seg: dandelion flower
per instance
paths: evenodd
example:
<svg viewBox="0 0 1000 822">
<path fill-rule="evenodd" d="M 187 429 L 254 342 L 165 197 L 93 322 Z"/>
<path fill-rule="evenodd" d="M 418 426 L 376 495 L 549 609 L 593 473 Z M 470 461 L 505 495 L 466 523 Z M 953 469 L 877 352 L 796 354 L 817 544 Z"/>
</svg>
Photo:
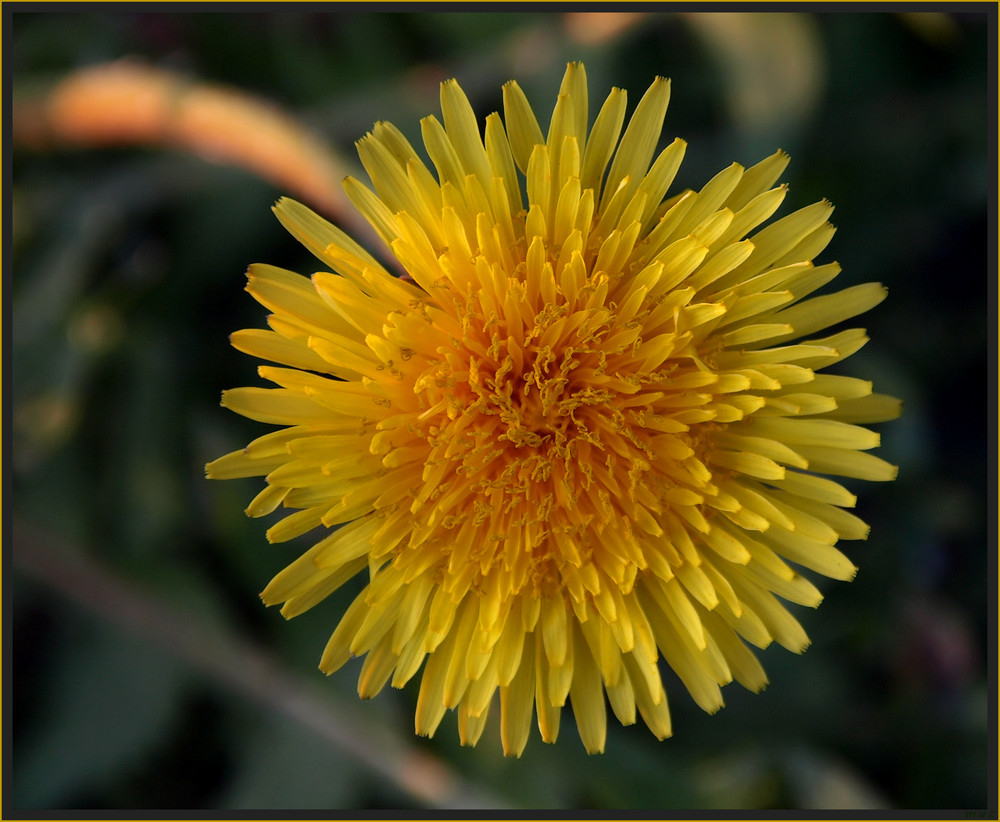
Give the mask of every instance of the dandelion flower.
<svg viewBox="0 0 1000 822">
<path fill-rule="evenodd" d="M 284 198 L 274 207 L 279 221 L 328 268 L 308 278 L 268 265 L 250 266 L 247 290 L 269 311 L 268 328 L 233 333 L 234 348 L 273 363 L 258 370 L 276 388 L 242 387 L 224 392 L 223 405 L 249 418 L 282 427 L 207 465 L 210 478 L 264 476 L 267 484 L 246 510 L 252 518 L 295 508 L 266 532 L 277 543 L 323 528 L 318 542 L 269 582 L 261 598 L 290 618 L 311 608 L 357 575 L 366 583 L 335 627 L 320 661 L 326 674 L 363 655 L 358 690 L 364 698 L 419 677 L 415 732 L 432 736 L 448 709 L 455 709 L 461 742 L 475 745 L 496 708 L 504 753 L 520 756 L 535 718 L 542 740 L 555 742 L 567 700 L 587 751 L 605 749 L 607 704 L 624 725 L 640 716 L 659 739 L 672 734 L 661 659 L 710 714 L 724 705 L 719 687 L 733 680 L 756 692 L 768 681 L 753 651 L 774 641 L 797 654 L 810 640 L 781 600 L 815 608 L 822 595 L 799 569 L 846 581 L 857 571 L 837 542 L 867 537 L 868 525 L 848 511 L 857 498 L 831 476 L 890 481 L 897 469 L 869 453 L 880 437 L 861 425 L 897 417 L 900 404 L 860 378 L 822 373 L 866 344 L 864 329 L 825 330 L 882 302 L 886 289 L 875 283 L 810 297 L 839 274 L 837 263 L 814 264 L 834 233 L 825 200 L 768 223 L 787 193 L 777 181 L 789 158 L 780 151 L 748 169 L 733 163 L 698 189 L 668 194 L 686 147 L 678 138 L 657 153 L 671 85 L 657 77 L 625 126 L 626 92 L 613 88 L 590 128 L 585 67 L 569 64 L 545 135 L 517 83 L 503 86 L 504 116 L 489 114 L 483 132 L 465 95 L 453 79 L 440 87 L 443 118 L 425 117 L 420 128 L 433 173 L 398 129 L 382 121 L 356 145 L 372 186 L 348 177 L 345 190 L 408 274 L 397 278 L 349 237 L 298 203 Z"/>
</svg>

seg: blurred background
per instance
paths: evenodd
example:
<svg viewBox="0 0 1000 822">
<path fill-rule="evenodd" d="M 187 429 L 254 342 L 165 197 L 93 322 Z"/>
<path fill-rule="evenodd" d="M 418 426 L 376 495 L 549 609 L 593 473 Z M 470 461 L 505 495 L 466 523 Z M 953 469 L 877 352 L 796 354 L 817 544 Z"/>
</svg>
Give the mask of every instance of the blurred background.
<svg viewBox="0 0 1000 822">
<path fill-rule="evenodd" d="M 414 809 L 424 807 L 566 809 L 958 809 L 962 818 L 996 807 L 995 642 L 995 529 L 986 519 L 991 451 L 987 306 L 995 304 L 996 249 L 988 250 L 987 212 L 995 202 L 995 64 L 996 8 L 979 13 L 172 13 L 4 12 L 14 103 L 8 246 L 12 267 L 5 291 L 8 398 L 13 408 L 5 457 L 12 476 L 3 511 L 14 538 L 5 596 L 8 769 L 4 816 L 21 809 Z M 588 758 L 569 720 L 554 747 L 533 737 L 520 760 L 502 758 L 497 727 L 488 727 L 477 749 L 461 749 L 451 713 L 431 741 L 411 734 L 415 686 L 362 703 L 355 694 L 358 660 L 327 679 L 315 667 L 346 600 L 337 596 L 288 624 L 256 598 L 266 582 L 308 543 L 266 544 L 265 525 L 242 514 L 261 481 L 207 482 L 203 464 L 269 430 L 218 407 L 222 388 L 258 384 L 255 362 L 227 346 L 231 330 L 263 326 L 265 311 L 243 291 L 245 267 L 259 260 L 310 274 L 316 262 L 277 224 L 269 205 L 290 193 L 355 231 L 339 195 L 339 178 L 357 169 L 352 143 L 380 119 L 391 120 L 418 145 L 420 116 L 439 112 L 438 83 L 456 76 L 482 118 L 501 107 L 501 83 L 518 78 L 545 127 L 567 60 L 586 62 L 593 115 L 613 84 L 628 89 L 630 110 L 657 73 L 674 80 L 663 143 L 679 135 L 690 143 L 678 185 L 698 186 L 734 160 L 749 166 L 781 147 L 792 153 L 784 213 L 827 196 L 839 231 L 823 258 L 841 261 L 840 287 L 873 280 L 889 285 L 890 298 L 863 320 L 873 340 L 845 369 L 904 399 L 904 418 L 884 427 L 882 456 L 900 465 L 898 482 L 854 485 L 871 538 L 844 546 L 861 570 L 853 584 L 819 582 L 827 598 L 817 612 L 792 606 L 814 642 L 801 659 L 775 647 L 760 654 L 773 684 L 759 696 L 728 685 L 725 710 L 707 717 L 674 680 L 668 687 L 676 736 L 660 744 L 643 726 L 610 726 L 606 755 Z M 72 95 L 61 84 L 71 73 L 120 59 L 145 85 L 93 83 Z M 187 132 L 149 114 L 153 89 L 167 112 L 206 115 Z"/>
</svg>

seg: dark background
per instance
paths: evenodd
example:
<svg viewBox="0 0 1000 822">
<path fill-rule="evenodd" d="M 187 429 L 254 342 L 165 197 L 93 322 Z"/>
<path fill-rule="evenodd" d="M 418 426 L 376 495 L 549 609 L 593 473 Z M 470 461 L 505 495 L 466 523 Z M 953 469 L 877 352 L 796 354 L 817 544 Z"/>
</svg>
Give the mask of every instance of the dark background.
<svg viewBox="0 0 1000 822">
<path fill-rule="evenodd" d="M 835 203 L 838 234 L 824 256 L 842 263 L 841 287 L 876 279 L 889 286 L 890 298 L 863 320 L 873 340 L 846 368 L 905 400 L 903 419 L 883 427 L 883 456 L 901 466 L 895 484 L 852 484 L 872 537 L 844 546 L 861 570 L 853 584 L 821 582 L 826 600 L 816 613 L 793 606 L 814 642 L 801 659 L 776 648 L 761 653 L 772 684 L 759 696 L 728 685 L 726 708 L 713 718 L 702 713 L 675 680 L 668 683 L 675 737 L 659 744 L 642 725 L 622 729 L 611 717 L 606 755 L 587 757 L 568 716 L 555 747 L 533 736 L 521 760 L 504 759 L 492 724 L 476 749 L 460 749 L 452 713 L 431 741 L 412 736 L 413 687 L 361 703 L 354 693 L 359 662 L 325 680 L 315 667 L 344 602 L 334 598 L 289 624 L 260 605 L 256 593 L 304 544 L 267 545 L 263 524 L 243 517 L 259 480 L 208 483 L 202 465 L 268 430 L 217 407 L 222 388 L 258 383 L 254 362 L 226 344 L 231 330 L 262 326 L 265 311 L 243 292 L 245 266 L 259 260 L 309 273 L 314 263 L 269 213 L 280 190 L 249 172 L 165 148 L 14 150 L 7 201 L 12 277 L 5 277 L 7 399 L 13 407 L 4 463 L 14 482 L 3 507 L 15 548 L 5 587 L 6 816 L 20 809 L 415 808 L 429 804 L 585 809 L 880 808 L 996 810 L 995 707 L 995 529 L 987 525 L 988 489 L 995 477 L 992 384 L 996 258 L 987 236 L 995 204 L 995 13 L 797 13 L 600 15 L 519 13 L 145 13 L 89 10 L 31 13 L 5 5 L 5 57 L 16 100 L 79 67 L 127 56 L 267 98 L 300 117 L 354 166 L 353 142 L 381 118 L 393 121 L 417 144 L 419 117 L 438 112 L 437 83 L 457 76 L 481 119 L 501 106 L 501 83 L 516 76 L 545 127 L 566 61 L 586 61 L 593 116 L 612 84 L 628 89 L 630 110 L 657 73 L 674 81 L 664 138 L 684 137 L 690 144 L 678 184 L 697 186 L 735 160 L 749 166 L 781 146 L 792 154 L 784 213 L 825 196 Z"/>
</svg>

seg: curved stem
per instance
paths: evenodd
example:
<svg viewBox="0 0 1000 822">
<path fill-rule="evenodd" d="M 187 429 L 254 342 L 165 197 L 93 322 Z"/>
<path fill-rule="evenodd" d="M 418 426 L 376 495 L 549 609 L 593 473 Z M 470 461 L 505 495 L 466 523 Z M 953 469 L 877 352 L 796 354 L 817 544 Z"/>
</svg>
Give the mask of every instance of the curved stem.
<svg viewBox="0 0 1000 822">
<path fill-rule="evenodd" d="M 327 691 L 323 691 L 285 669 L 280 661 L 255 644 L 195 618 L 177 606 L 100 565 L 79 550 L 72 550 L 33 526 L 17 521 L 13 527 L 13 570 L 43 584 L 83 608 L 123 628 L 145 636 L 227 690 L 247 698 L 302 724 L 415 800 L 437 808 L 476 809 L 505 807 L 501 800 L 464 780 L 439 759 L 418 749 L 391 729 L 362 721 Z"/>
<path fill-rule="evenodd" d="M 13 106 L 12 135 L 16 143 L 37 150 L 58 146 L 98 147 L 146 144 L 177 147 L 211 161 L 222 162 L 247 169 L 334 220 L 370 248 L 385 248 L 381 241 L 349 201 L 340 184 L 350 168 L 329 145 L 299 121 L 272 104 L 232 88 L 195 82 L 181 75 L 128 58 L 75 71 L 42 94 L 23 97 Z"/>
</svg>

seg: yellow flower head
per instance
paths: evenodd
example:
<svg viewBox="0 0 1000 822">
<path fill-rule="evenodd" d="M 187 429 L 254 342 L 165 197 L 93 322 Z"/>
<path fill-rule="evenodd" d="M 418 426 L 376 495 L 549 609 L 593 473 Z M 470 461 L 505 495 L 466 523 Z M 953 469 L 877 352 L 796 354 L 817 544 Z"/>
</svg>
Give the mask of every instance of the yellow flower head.
<svg viewBox="0 0 1000 822">
<path fill-rule="evenodd" d="M 805 649 L 808 636 L 778 598 L 816 607 L 822 595 L 797 567 L 847 581 L 857 569 L 835 544 L 868 536 L 867 525 L 848 511 L 856 497 L 827 475 L 892 480 L 897 469 L 869 453 L 880 436 L 857 424 L 893 419 L 900 405 L 861 379 L 817 373 L 863 347 L 865 330 L 822 331 L 881 302 L 886 289 L 874 283 L 804 300 L 838 275 L 837 263 L 813 264 L 832 236 L 829 202 L 816 203 L 758 229 L 781 205 L 786 188 L 774 185 L 789 159 L 781 151 L 747 170 L 733 163 L 700 189 L 667 195 L 686 148 L 678 138 L 656 155 L 671 86 L 657 77 L 625 127 L 626 92 L 613 88 L 589 129 L 585 67 L 571 63 L 564 77 L 546 136 L 514 81 L 503 88 L 504 116 L 488 115 L 484 133 L 456 81 L 441 85 L 443 123 L 431 115 L 420 123 L 433 174 L 397 128 L 380 122 L 357 145 L 372 187 L 348 177 L 345 190 L 409 275 L 397 279 L 349 237 L 296 202 L 283 198 L 275 208 L 279 220 L 329 268 L 308 278 L 268 265 L 250 266 L 248 291 L 272 313 L 266 330 L 241 330 L 231 337 L 236 349 L 275 363 L 258 369 L 276 388 L 241 387 L 224 392 L 223 405 L 254 420 L 285 426 L 208 465 L 210 478 L 265 476 L 267 485 L 246 510 L 251 517 L 298 508 L 267 530 L 270 541 L 284 541 L 323 526 L 319 542 L 275 577 L 261 595 L 288 618 L 304 612 L 360 573 L 368 583 L 343 615 L 323 653 L 320 669 L 332 673 L 353 656 L 364 656 L 358 693 L 369 698 L 389 682 L 400 688 L 422 669 L 415 721 L 417 734 L 433 735 L 447 709 L 456 709 L 462 744 L 477 743 L 499 691 L 500 733 L 505 753 L 521 754 L 535 714 L 542 740 L 555 741 L 567 698 L 588 752 L 605 748 L 606 702 L 624 725 L 640 714 L 657 738 L 672 734 L 659 660 L 671 666 L 703 710 L 722 707 L 720 686 L 734 679 L 755 692 L 768 681 L 749 645 Z"/>
</svg>

